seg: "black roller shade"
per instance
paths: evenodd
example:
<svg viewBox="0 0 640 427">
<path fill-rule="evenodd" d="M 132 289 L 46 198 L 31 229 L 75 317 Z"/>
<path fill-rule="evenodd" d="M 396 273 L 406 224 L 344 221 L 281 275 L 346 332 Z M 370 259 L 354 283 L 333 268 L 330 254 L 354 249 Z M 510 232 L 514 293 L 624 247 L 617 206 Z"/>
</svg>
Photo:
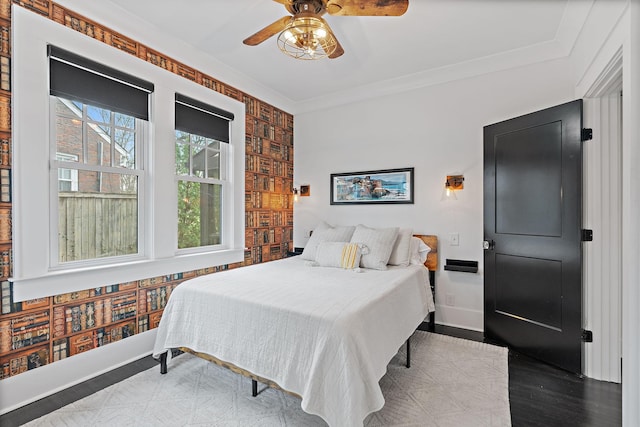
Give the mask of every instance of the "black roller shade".
<svg viewBox="0 0 640 427">
<path fill-rule="evenodd" d="M 129 115 L 144 120 L 149 120 L 149 103 L 148 96 L 154 89 L 154 85 L 149 82 L 59 48 L 49 45 L 48 52 L 50 67 L 50 94 L 56 96 L 81 102 Z"/>
<path fill-rule="evenodd" d="M 234 119 L 234 115 L 231 113 L 182 95 L 176 93 L 175 116 L 175 125 L 176 129 L 182 131 L 229 143 L 230 139 L 229 132 L 229 122 Z"/>
</svg>

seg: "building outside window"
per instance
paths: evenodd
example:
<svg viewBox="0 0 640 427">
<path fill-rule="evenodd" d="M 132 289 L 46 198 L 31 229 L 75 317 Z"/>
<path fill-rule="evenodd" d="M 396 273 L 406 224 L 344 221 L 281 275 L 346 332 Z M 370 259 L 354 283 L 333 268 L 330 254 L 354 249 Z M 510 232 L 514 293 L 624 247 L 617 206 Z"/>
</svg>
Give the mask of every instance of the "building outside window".
<svg viewBox="0 0 640 427">
<path fill-rule="evenodd" d="M 78 175 L 77 170 L 71 169 L 58 168 L 58 188 L 60 192 L 69 192 L 78 191 Z M 65 153 L 58 152 L 56 155 L 56 159 L 59 161 L 64 161 L 77 162 L 78 159 L 77 156 Z"/>
</svg>

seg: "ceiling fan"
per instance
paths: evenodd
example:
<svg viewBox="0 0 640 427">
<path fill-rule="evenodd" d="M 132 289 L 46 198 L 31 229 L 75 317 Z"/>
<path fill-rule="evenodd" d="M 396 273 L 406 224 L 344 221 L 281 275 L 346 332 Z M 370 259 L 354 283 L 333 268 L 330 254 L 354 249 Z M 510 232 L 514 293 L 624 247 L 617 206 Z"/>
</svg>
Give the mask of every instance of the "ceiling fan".
<svg viewBox="0 0 640 427">
<path fill-rule="evenodd" d="M 278 45 L 284 53 L 297 59 L 318 59 L 326 57 L 333 59 L 341 56 L 345 52 L 328 24 L 322 17 L 325 13 L 336 16 L 401 16 L 406 12 L 409 0 L 273 0 L 283 5 L 292 16 L 286 16 L 278 20 L 245 39 L 243 43 L 250 46 L 254 46 L 279 33 L 278 40 Z"/>
</svg>

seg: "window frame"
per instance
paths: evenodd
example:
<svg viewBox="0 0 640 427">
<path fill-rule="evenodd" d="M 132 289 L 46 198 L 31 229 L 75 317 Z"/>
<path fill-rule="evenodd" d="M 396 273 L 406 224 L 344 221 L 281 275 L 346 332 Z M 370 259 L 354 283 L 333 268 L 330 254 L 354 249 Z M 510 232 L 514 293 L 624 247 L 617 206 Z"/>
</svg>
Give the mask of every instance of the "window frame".
<svg viewBox="0 0 640 427">
<path fill-rule="evenodd" d="M 89 289 L 95 287 L 244 261 L 244 202 L 245 106 L 242 102 L 219 93 L 173 73 L 18 7 L 13 7 L 12 67 L 13 211 L 13 276 L 15 301 Z M 52 270 L 50 264 L 50 244 L 41 244 L 50 234 L 49 200 L 51 175 L 50 149 L 50 126 L 34 126 L 34 123 L 49 123 L 48 59 L 46 53 L 49 43 L 97 62 L 112 66 L 132 75 L 142 76 L 156 86 L 149 99 L 151 119 L 149 125 L 150 143 L 145 157 L 146 190 L 142 198 L 146 207 L 143 222 L 145 229 L 145 253 L 139 259 L 107 264 Z M 235 117 L 231 127 L 229 179 L 230 185 L 229 197 L 224 201 L 230 205 L 223 219 L 229 239 L 220 250 L 183 254 L 177 252 L 177 190 L 175 174 L 175 134 L 174 104 L 176 92 L 197 99 L 233 113 Z"/>
<path fill-rule="evenodd" d="M 219 211 L 220 230 L 224 230 L 224 219 L 229 216 L 229 206 L 224 202 L 230 193 L 229 182 L 229 149 L 231 126 L 235 118 L 233 113 L 223 110 L 218 107 L 176 92 L 174 105 L 175 111 L 174 153 L 187 153 L 188 161 L 186 171 L 180 172 L 181 167 L 175 162 L 176 191 L 179 193 L 180 182 L 188 182 L 207 185 L 220 186 L 221 200 Z M 226 245 L 226 233 L 220 232 L 220 242 L 215 244 L 201 244 L 193 246 L 181 247 L 180 236 L 180 228 L 178 225 L 178 253 L 189 253 L 202 251 L 209 247 L 213 249 Z M 210 176 L 209 160 L 210 154 L 214 154 L 211 158 L 215 157 L 217 152 L 218 161 L 217 176 Z M 196 170 L 196 161 L 198 156 L 202 157 L 202 170 Z M 202 211 L 200 211 L 200 237 L 205 227 L 202 222 Z M 178 219 L 180 219 L 180 200 L 177 199 Z M 177 147 L 184 147 L 180 151 Z"/>
<path fill-rule="evenodd" d="M 51 94 L 49 98 L 50 151 L 52 155 L 50 161 L 50 182 L 49 205 L 50 233 L 49 240 L 50 250 L 49 267 L 51 271 L 97 266 L 143 259 L 146 252 L 145 235 L 145 228 L 142 224 L 142 220 L 145 216 L 146 205 L 144 201 L 146 177 L 145 166 L 145 153 L 149 142 L 148 133 L 149 122 L 141 119 L 134 118 L 136 124 L 134 130 L 136 137 L 136 144 L 134 152 L 134 167 L 114 166 L 115 142 L 111 141 L 109 149 L 111 154 L 108 165 L 87 163 L 89 162 L 58 160 L 56 119 L 63 116 L 56 113 L 56 103 L 59 98 Z M 82 172 L 100 172 L 114 174 L 135 176 L 137 180 L 137 252 L 130 254 L 61 262 L 59 258 L 59 211 L 58 207 L 60 190 L 58 182 L 54 182 L 53 176 L 59 177 L 59 168 L 70 170 L 78 175 Z M 83 159 L 86 159 L 89 127 L 96 131 L 95 127 L 99 127 L 98 123 L 87 116 L 87 103 L 83 103 L 82 114 L 76 118 L 82 122 L 82 147 Z M 109 127 L 112 133 L 121 127 L 115 126 L 115 112 L 111 111 Z"/>
<path fill-rule="evenodd" d="M 230 187 L 227 172 L 229 169 L 229 159 L 227 143 L 207 138 L 218 142 L 220 148 L 216 150 L 219 154 L 220 164 L 220 178 L 200 177 L 194 175 L 193 162 L 194 157 L 193 150 L 195 143 L 190 142 L 186 144 L 189 148 L 189 175 L 178 174 L 176 165 L 175 177 L 176 185 L 176 191 L 180 181 L 204 184 L 220 185 L 222 194 L 221 207 L 220 206 L 222 227 L 224 229 L 225 210 L 229 208 L 225 201 L 230 191 Z M 204 245 L 182 248 L 177 243 L 177 253 L 182 254 L 188 254 L 211 250 L 216 250 L 225 246 L 227 236 L 222 232 L 220 244 Z M 214 151 L 205 145 L 201 151 L 204 155 L 204 170 L 208 172 L 207 152 Z M 176 133 L 181 132 L 205 138 L 202 135 L 176 130 Z M 176 136 L 174 147 L 178 142 Z M 176 210 L 178 201 L 176 197 Z"/>
</svg>

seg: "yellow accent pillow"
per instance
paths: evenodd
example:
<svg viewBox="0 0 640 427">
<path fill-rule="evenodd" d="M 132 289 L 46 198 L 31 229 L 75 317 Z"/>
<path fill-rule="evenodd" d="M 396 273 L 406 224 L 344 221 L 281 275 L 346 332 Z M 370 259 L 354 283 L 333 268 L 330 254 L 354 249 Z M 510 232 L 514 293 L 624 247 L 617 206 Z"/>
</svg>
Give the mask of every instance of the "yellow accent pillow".
<svg viewBox="0 0 640 427">
<path fill-rule="evenodd" d="M 357 243 L 339 242 L 320 242 L 317 247 L 315 258 L 314 266 L 333 267 L 353 270 L 358 269 L 363 252 L 363 248 L 361 244 Z"/>
<path fill-rule="evenodd" d="M 350 243 L 343 246 L 341 258 L 340 263 L 340 267 L 346 269 L 351 269 L 359 267 L 360 259 L 362 254 L 359 245 L 356 243 Z"/>
</svg>

